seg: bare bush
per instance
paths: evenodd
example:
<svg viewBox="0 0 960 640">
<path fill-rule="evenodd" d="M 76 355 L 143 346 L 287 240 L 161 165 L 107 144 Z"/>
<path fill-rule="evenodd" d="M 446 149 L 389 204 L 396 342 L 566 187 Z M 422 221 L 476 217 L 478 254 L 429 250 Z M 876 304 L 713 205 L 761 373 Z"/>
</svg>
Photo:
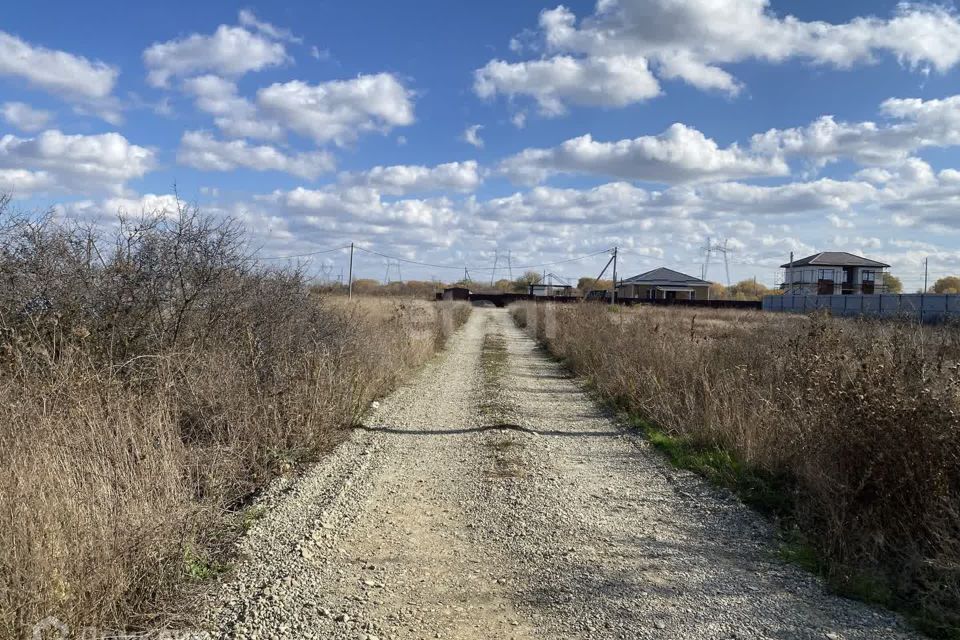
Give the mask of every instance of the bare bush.
<svg viewBox="0 0 960 640">
<path fill-rule="evenodd" d="M 642 308 L 618 311 L 591 304 L 563 306 L 524 304 L 513 307 L 514 319 L 595 386 L 600 394 L 683 441 L 731 453 L 742 464 L 786 480 L 782 515 L 814 545 L 836 584 L 852 591 L 872 591 L 873 595 L 920 615 L 931 630 L 946 637 L 960 629 L 960 416 L 960 333 L 954 326 L 926 327 L 897 322 L 770 315 L 754 312 Z"/>
<path fill-rule="evenodd" d="M 0 523 L 0 637 L 20 637 L 37 621 L 51 614 L 71 624 L 136 629 L 168 616 L 169 598 L 187 578 L 208 576 L 222 559 L 233 515 L 266 481 L 330 450 L 372 398 L 385 394 L 436 350 L 469 313 L 467 305 L 393 300 L 335 300 L 312 294 L 298 269 L 265 269 L 248 255 L 243 230 L 233 222 L 212 219 L 191 208 L 121 221 L 110 234 L 60 221 L 51 214 L 32 216 L 10 211 L 9 200 L 0 200 Z"/>
</svg>

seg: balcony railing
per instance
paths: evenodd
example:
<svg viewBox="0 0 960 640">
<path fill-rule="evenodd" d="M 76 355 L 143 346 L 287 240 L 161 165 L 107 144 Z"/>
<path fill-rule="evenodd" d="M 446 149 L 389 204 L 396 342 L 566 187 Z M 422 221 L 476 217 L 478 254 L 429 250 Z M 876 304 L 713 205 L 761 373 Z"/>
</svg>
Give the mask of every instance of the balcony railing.
<svg viewBox="0 0 960 640">
<path fill-rule="evenodd" d="M 786 292 L 793 290 L 808 295 L 816 294 L 823 295 L 839 295 L 862 294 L 866 295 L 887 293 L 886 286 L 881 282 L 845 283 L 838 283 L 828 280 L 821 280 L 812 282 L 781 283 L 780 289 Z"/>
</svg>

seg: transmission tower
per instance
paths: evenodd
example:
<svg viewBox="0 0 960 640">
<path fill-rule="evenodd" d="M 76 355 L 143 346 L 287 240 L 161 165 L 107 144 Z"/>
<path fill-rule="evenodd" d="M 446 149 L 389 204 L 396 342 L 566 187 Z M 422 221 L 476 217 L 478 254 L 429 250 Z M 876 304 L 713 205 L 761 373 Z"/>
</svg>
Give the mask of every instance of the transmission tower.
<svg viewBox="0 0 960 640">
<path fill-rule="evenodd" d="M 385 283 L 388 284 L 392 282 L 391 277 L 391 272 L 395 267 L 397 275 L 397 280 L 402 282 L 402 275 L 400 269 L 400 262 L 396 260 L 387 259 L 386 264 L 386 268 Z"/>
<path fill-rule="evenodd" d="M 333 265 L 329 263 L 319 265 L 322 273 L 322 282 L 325 284 L 330 284 L 332 280 L 332 275 Z"/>
<path fill-rule="evenodd" d="M 495 248 L 493 270 L 492 270 L 490 283 L 491 287 L 495 283 L 498 266 L 501 270 L 503 267 L 499 266 L 504 259 L 506 261 L 509 278 L 512 282 L 513 276 L 511 258 L 511 250 L 506 250 L 505 255 L 501 254 L 499 250 Z"/>
<path fill-rule="evenodd" d="M 705 261 L 702 267 L 702 279 L 706 280 L 708 277 L 711 257 L 713 253 L 719 253 L 723 255 L 726 280 L 729 287 L 731 283 L 729 268 L 728 252 L 736 251 L 728 246 L 729 239 L 724 239 L 721 245 L 713 241 L 708 236 L 706 246 L 702 248 L 705 252 Z"/>
</svg>

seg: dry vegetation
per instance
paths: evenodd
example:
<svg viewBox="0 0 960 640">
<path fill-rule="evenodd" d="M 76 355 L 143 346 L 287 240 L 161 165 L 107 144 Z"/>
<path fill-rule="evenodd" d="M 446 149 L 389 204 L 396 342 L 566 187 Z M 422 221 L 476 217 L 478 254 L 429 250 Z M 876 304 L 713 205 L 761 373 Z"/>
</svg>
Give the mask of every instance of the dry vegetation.
<svg viewBox="0 0 960 640">
<path fill-rule="evenodd" d="M 468 306 L 382 300 L 340 301 L 311 295 L 299 271 L 262 268 L 246 255 L 242 230 L 230 222 L 215 222 L 191 210 L 121 222 L 108 237 L 98 237 L 89 229 L 11 211 L 6 200 L 0 202 L 0 637 L 23 637 L 37 620 L 52 614 L 71 624 L 131 629 L 155 624 L 169 616 L 171 597 L 186 580 L 206 578 L 220 570 L 225 550 L 242 526 L 244 502 L 270 479 L 327 451 L 373 397 L 384 394 L 429 357 L 469 312 Z"/>
<path fill-rule="evenodd" d="M 619 311 L 593 304 L 549 306 L 526 303 L 513 308 L 514 318 L 593 385 L 602 396 L 644 421 L 651 436 L 676 462 L 695 469 L 736 490 L 750 502 L 780 518 L 791 541 L 787 552 L 823 571 L 842 591 L 893 605 L 911 614 L 928 632 L 940 637 L 960 637 L 960 333 L 956 327 L 926 327 L 894 322 L 838 320 L 745 312 L 644 308 Z"/>
</svg>

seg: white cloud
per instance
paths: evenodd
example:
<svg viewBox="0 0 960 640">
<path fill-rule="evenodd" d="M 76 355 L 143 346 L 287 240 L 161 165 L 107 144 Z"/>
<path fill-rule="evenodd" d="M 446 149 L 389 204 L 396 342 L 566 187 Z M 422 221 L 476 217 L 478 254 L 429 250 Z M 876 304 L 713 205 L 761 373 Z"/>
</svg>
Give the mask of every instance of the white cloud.
<svg viewBox="0 0 960 640">
<path fill-rule="evenodd" d="M 752 136 L 751 146 L 756 152 L 796 156 L 810 159 L 817 167 L 844 157 L 865 165 L 883 165 L 901 163 L 917 150 L 927 147 L 943 147 L 960 145 L 960 95 L 942 99 L 925 101 L 920 99 L 890 99 L 881 104 L 881 112 L 897 122 L 878 124 L 870 121 L 854 123 L 838 122 L 831 116 L 823 116 L 805 128 L 774 129 Z"/>
<path fill-rule="evenodd" d="M 298 44 L 302 42 L 302 38 L 296 36 L 288 29 L 282 28 L 261 20 L 249 9 L 242 9 L 239 13 L 238 20 L 241 25 L 255 30 L 272 39 L 285 41 Z"/>
<path fill-rule="evenodd" d="M 482 138 L 480 137 L 479 132 L 483 127 L 483 125 L 475 124 L 467 127 L 460 138 L 467 143 L 477 148 L 483 148 L 484 142 Z"/>
<path fill-rule="evenodd" d="M 333 143 L 341 145 L 351 142 L 362 132 L 375 131 L 387 132 L 395 127 L 409 125 L 415 122 L 412 95 L 394 75 L 386 73 L 361 75 L 353 79 L 332 81 L 311 85 L 301 81 L 274 84 L 258 91 L 257 104 L 266 116 L 283 123 L 284 127 L 312 139 L 318 144 Z"/>
<path fill-rule="evenodd" d="M 131 144 L 119 133 L 110 133 L 95 135 L 66 135 L 56 130 L 50 130 L 31 138 L 20 138 L 9 134 L 0 137 L 0 169 L 32 173 L 20 177 L 34 186 L 30 189 L 21 185 L 20 190 L 35 190 L 40 183 L 50 188 L 78 193 L 87 193 L 101 191 L 121 192 L 127 181 L 144 175 L 154 167 L 154 152 L 146 148 Z"/>
<path fill-rule="evenodd" d="M 715 141 L 705 136 L 698 130 L 676 123 L 659 136 L 646 136 L 612 142 L 596 142 L 589 134 L 568 140 L 556 147 L 545 149 L 527 149 L 503 161 L 498 169 L 515 181 L 526 183 L 540 182 L 554 173 L 584 173 L 624 179 L 668 183 L 677 183 L 710 180 L 722 180 L 755 176 L 776 176 L 789 174 L 788 166 L 779 158 L 754 154 L 741 150 L 736 144 L 721 149 Z"/>
<path fill-rule="evenodd" d="M 382 200 L 377 190 L 361 186 L 331 187 L 312 190 L 301 187 L 287 191 L 277 191 L 257 199 L 261 202 L 268 203 L 273 210 L 282 212 L 289 227 L 302 233 L 322 232 L 343 237 L 357 237 L 368 241 L 377 236 L 388 236 L 391 246 L 410 244 L 445 244 L 451 235 L 457 233 L 458 214 L 450 201 L 444 198 L 430 199 L 409 199 L 387 202 Z"/>
<path fill-rule="evenodd" d="M 528 191 L 515 193 L 509 196 L 489 200 L 481 204 L 480 210 L 483 216 L 523 223 L 575 224 L 580 225 L 613 224 L 627 220 L 635 222 L 640 218 L 653 215 L 670 215 L 670 208 L 661 206 L 655 194 L 626 183 L 610 183 L 589 189 L 561 189 L 550 187 L 536 187 Z"/>
<path fill-rule="evenodd" d="M 31 85 L 56 95 L 71 99 L 97 100 L 107 98 L 113 91 L 119 72 L 116 68 L 99 61 L 91 61 L 84 57 L 65 52 L 32 45 L 13 35 L 0 30 L 0 74 L 22 78 Z"/>
<path fill-rule="evenodd" d="M 333 170 L 335 163 L 331 154 L 324 151 L 306 152 L 287 154 L 270 145 L 253 146 L 242 140 L 224 141 L 215 139 L 210 133 L 199 131 L 188 131 L 183 135 L 177 156 L 178 162 L 198 169 L 212 171 L 229 171 L 239 168 L 245 168 L 257 171 L 278 171 L 313 180 L 322 174 Z"/>
<path fill-rule="evenodd" d="M 348 185 L 363 185 L 391 195 L 403 195 L 411 193 L 449 190 L 463 192 L 474 191 L 482 181 L 477 163 L 473 161 L 440 164 L 433 167 L 410 165 L 378 166 L 364 172 L 341 174 L 341 183 Z"/>
<path fill-rule="evenodd" d="M 476 72 L 475 90 L 481 97 L 497 94 L 532 96 L 549 115 L 562 112 L 565 103 L 620 107 L 656 96 L 658 83 L 647 67 L 662 78 L 682 80 L 698 88 L 736 94 L 742 86 L 723 66 L 754 59 L 776 64 L 793 58 L 842 69 L 874 62 L 879 54 L 892 55 L 909 68 L 948 71 L 960 61 L 960 21 L 952 11 L 940 6 L 901 2 L 891 18 L 859 17 L 841 24 L 801 20 L 792 16 L 779 17 L 770 8 L 769 0 L 598 0 L 594 14 L 580 20 L 564 5 L 541 13 L 539 21 L 540 34 L 549 57 L 540 60 L 512 63 L 495 60 Z M 581 79 L 586 91 L 570 80 L 576 76 Z M 616 73 L 611 67 L 610 60 L 619 60 Z M 609 85 L 609 92 L 595 90 L 600 85 Z M 628 76 L 631 67 L 637 75 Z"/>
<path fill-rule="evenodd" d="M 280 43 L 241 27 L 220 25 L 213 35 L 192 34 L 182 39 L 153 44 L 144 51 L 143 60 L 149 71 L 148 82 L 155 87 L 166 87 L 171 77 L 185 77 L 210 72 L 229 77 L 237 77 L 248 72 L 282 64 L 288 60 L 284 46 Z"/>
<path fill-rule="evenodd" d="M 32 171 L 21 169 L 0 169 L 0 194 L 28 195 L 33 193 L 49 191 L 55 188 L 55 179 L 46 171 Z"/>
<path fill-rule="evenodd" d="M 53 117 L 52 113 L 48 111 L 34 108 L 27 104 L 20 102 L 7 102 L 0 105 L 0 115 L 10 125 L 22 131 L 31 132 L 39 131 L 47 126 Z"/>
<path fill-rule="evenodd" d="M 615 56 L 580 59 L 568 56 L 557 56 L 550 59 L 513 63 L 495 59 L 474 73 L 474 92 L 482 98 L 491 98 L 500 93 L 507 96 L 528 95 L 535 99 L 544 115 L 552 116 L 564 114 L 567 102 L 580 105 L 621 107 L 657 96 L 660 92 L 659 84 L 649 70 L 645 58 L 619 55 Z"/>
<path fill-rule="evenodd" d="M 833 227 L 840 229 L 851 229 L 855 227 L 855 223 L 848 218 L 844 217 L 843 218 L 836 214 L 828 214 L 827 219 Z"/>
<path fill-rule="evenodd" d="M 245 98 L 239 96 L 234 82 L 212 75 L 205 75 L 183 81 L 184 92 L 195 97 L 197 108 L 215 116 L 214 122 L 227 136 L 238 138 L 244 137 L 271 140 L 277 140 L 283 137 L 283 128 L 276 122 L 259 114 L 255 105 Z"/>
<path fill-rule="evenodd" d="M 698 189 L 697 194 L 706 208 L 712 211 L 742 215 L 791 214 L 819 211 L 849 211 L 854 205 L 876 201 L 880 195 L 874 186 L 863 182 L 822 179 L 809 182 L 797 182 L 770 187 L 731 182 L 706 185 Z"/>
</svg>

